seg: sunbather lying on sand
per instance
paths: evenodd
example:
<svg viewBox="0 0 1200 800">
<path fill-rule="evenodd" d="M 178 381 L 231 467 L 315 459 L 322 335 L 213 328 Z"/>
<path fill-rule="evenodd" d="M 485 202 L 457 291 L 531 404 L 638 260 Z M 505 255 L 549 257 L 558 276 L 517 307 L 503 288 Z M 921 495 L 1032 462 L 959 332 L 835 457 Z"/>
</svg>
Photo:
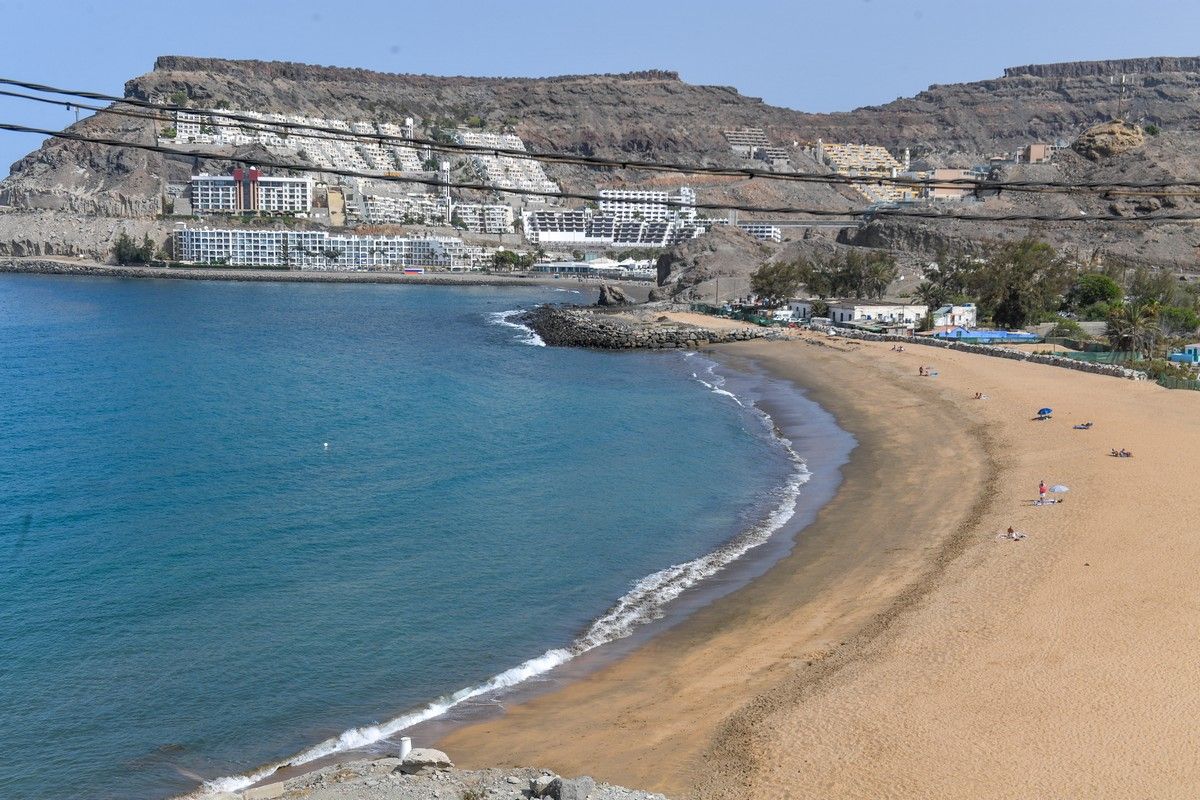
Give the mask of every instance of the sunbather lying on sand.
<svg viewBox="0 0 1200 800">
<path fill-rule="evenodd" d="M 1123 448 L 1119 450 L 1112 449 L 1110 454 L 1114 457 L 1123 458 L 1128 458 L 1132 457 L 1132 452 Z"/>
</svg>

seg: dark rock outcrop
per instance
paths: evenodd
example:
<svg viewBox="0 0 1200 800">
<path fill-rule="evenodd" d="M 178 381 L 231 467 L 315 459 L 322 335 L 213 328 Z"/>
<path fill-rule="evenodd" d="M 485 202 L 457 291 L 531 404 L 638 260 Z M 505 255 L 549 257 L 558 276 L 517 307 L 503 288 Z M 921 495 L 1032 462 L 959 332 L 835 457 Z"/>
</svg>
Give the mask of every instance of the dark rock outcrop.
<svg viewBox="0 0 1200 800">
<path fill-rule="evenodd" d="M 621 288 L 608 284 L 604 284 L 600 286 L 597 306 L 608 307 L 629 305 L 634 302 Z"/>
</svg>

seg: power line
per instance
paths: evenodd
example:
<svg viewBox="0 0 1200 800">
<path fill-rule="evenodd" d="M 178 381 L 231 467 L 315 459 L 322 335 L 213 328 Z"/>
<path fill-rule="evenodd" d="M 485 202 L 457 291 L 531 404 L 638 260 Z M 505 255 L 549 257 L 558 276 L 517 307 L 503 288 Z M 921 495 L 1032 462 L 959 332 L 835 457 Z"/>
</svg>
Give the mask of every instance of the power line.
<svg viewBox="0 0 1200 800">
<path fill-rule="evenodd" d="M 481 183 L 445 182 L 437 179 L 379 173 L 339 168 L 317 167 L 313 165 L 255 158 L 254 163 L 260 166 L 311 173 L 329 174 L 388 182 L 465 190 L 471 190 L 550 198 L 573 199 L 597 203 L 604 199 L 598 195 L 562 191 L 554 192 L 513 187 L 502 187 Z M 67 140 L 106 146 L 129 148 L 183 157 L 219 160 L 231 160 L 230 155 L 196 150 L 180 150 L 159 145 L 98 137 L 88 137 L 77 133 L 36 128 L 10 123 L 0 123 L 0 130 L 21 133 L 31 133 Z M 790 207 L 770 207 L 735 204 L 703 203 L 686 203 L 676 200 L 666 200 L 658 204 L 678 208 L 696 208 L 708 210 L 732 210 L 752 213 L 799 214 L 821 217 L 854 217 L 863 215 L 866 211 L 794 208 Z"/>
<path fill-rule="evenodd" d="M 244 125 L 332 134 L 344 140 L 365 140 L 396 145 L 429 147 L 444 152 L 461 152 L 510 157 L 597 168 L 641 170 L 848 186 L 867 185 L 891 185 L 905 187 L 967 188 L 980 192 L 1000 192 L 1071 193 L 1086 191 L 1110 192 L 1121 189 L 1147 190 L 1200 185 L 1200 178 L 1158 182 L 1116 181 L 1063 182 L 1059 181 L 993 181 L 970 178 L 913 178 L 812 173 L 783 173 L 736 167 L 717 167 L 625 159 L 616 159 L 439 141 L 417 138 L 407 139 L 379 133 L 361 133 L 305 123 L 266 120 L 217 109 L 197 109 L 171 104 L 160 104 L 134 98 L 123 98 L 96 92 L 73 90 L 1 77 L 0 84 L 16 86 L 44 93 L 73 96 L 152 109 L 160 112 L 183 113 L 231 120 Z M 94 109 L 99 113 L 123 113 L 113 109 Z"/>
<path fill-rule="evenodd" d="M 773 207 L 728 203 L 683 203 L 677 200 L 667 200 L 659 203 L 668 207 L 769 214 L 803 215 L 820 218 L 907 218 L 953 220 L 977 222 L 1112 222 L 1116 223 L 1190 221 L 1200 221 L 1200 215 L 1166 214 L 1123 217 L 1102 217 L 1087 215 L 1010 214 L 1006 215 L 973 215 L 935 211 L 900 211 L 888 209 L 836 210 L 781 206 Z M 605 199 L 597 195 L 563 191 L 553 192 L 477 183 L 445 182 L 434 179 L 392 175 L 271 160 L 256 159 L 255 163 L 262 166 L 308 173 L 329 174 L 388 182 L 465 190 L 488 191 L 524 196 L 580 200 L 597 203 Z M 158 145 L 81 135 L 67 131 L 58 131 L 0 122 L 0 130 L 21 133 L 29 133 L 67 140 L 112 147 L 127 148 L 183 157 L 231 160 L 227 154 L 199 151 L 184 151 Z"/>
</svg>

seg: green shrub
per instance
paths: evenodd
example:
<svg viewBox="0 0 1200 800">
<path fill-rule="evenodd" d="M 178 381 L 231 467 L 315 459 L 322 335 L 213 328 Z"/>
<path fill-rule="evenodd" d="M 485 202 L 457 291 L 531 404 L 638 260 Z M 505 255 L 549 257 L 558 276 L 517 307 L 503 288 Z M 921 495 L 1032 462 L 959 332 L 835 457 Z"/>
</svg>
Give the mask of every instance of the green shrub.
<svg viewBox="0 0 1200 800">
<path fill-rule="evenodd" d="M 1075 320 L 1067 319 L 1060 319 L 1050 331 L 1048 336 L 1083 340 L 1091 338 Z"/>
<path fill-rule="evenodd" d="M 1152 123 L 1145 126 L 1144 129 L 1145 133 L 1153 137 L 1159 135 L 1161 131 L 1160 127 Z"/>
</svg>

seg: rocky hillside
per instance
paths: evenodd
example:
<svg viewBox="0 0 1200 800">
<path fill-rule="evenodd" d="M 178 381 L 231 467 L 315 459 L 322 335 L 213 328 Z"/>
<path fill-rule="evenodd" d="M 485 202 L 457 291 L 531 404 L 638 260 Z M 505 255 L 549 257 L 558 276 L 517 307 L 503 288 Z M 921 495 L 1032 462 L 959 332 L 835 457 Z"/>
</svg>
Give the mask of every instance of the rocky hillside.
<svg viewBox="0 0 1200 800">
<path fill-rule="evenodd" d="M 896 151 L 907 147 L 933 164 L 964 166 L 1033 141 L 1075 140 L 1083 131 L 1115 114 L 1121 74 L 1127 76 L 1122 111 L 1140 127 L 1154 122 L 1163 132 L 1126 153 L 1088 159 L 1066 151 L 1053 164 L 1018 168 L 1011 174 L 1101 180 L 1193 177 L 1200 149 L 1200 58 L 1155 58 L 1013 67 L 993 80 L 933 86 L 913 97 L 846 112 L 818 115 L 772 106 L 729 87 L 692 85 L 665 71 L 529 79 L 394 75 L 361 70 L 283 63 L 162 56 L 152 71 L 126 83 L 126 96 L 158 101 L 184 96 L 196 107 L 220 106 L 353 119 L 397 120 L 413 115 L 420 131 L 477 119 L 490 129 L 512 126 L 533 148 L 593 155 L 729 165 L 746 164 L 728 151 L 724 129 L 761 126 L 778 145 L 826 140 L 882 144 Z M 183 183 L 195 169 L 223 170 L 229 164 L 53 140 L 13 165 L 11 177 L 0 183 L 0 204 L 14 210 L 0 215 L 0 254 L 101 254 L 108 245 L 88 231 L 112 231 L 135 219 L 138 232 L 149 225 L 163 238 L 171 222 L 159 219 L 168 183 Z M 690 183 L 699 189 L 701 200 L 841 209 L 860 207 L 864 200 L 852 190 L 779 181 L 686 178 L 670 175 L 551 166 L 547 171 L 567 189 L 593 191 L 597 185 Z M 1092 247 L 1188 270 L 1199 241 L 1189 227 L 1096 223 L 1053 226 L 1052 236 L 1080 248 Z M 843 242 L 921 254 L 963 239 L 971 243 L 1030 232 L 1030 224 L 980 224 L 934 220 L 881 223 L 844 233 Z M 1162 200 L 1122 196 L 1004 196 L 971 209 L 972 213 L 1039 213 L 1126 217 L 1148 206 L 1185 211 L 1194 205 L 1190 199 Z M 155 135 L 153 122 L 103 115 L 74 126 L 83 133 L 151 142 Z M 793 150 L 794 168 L 812 172 L 823 169 L 800 150 Z"/>
</svg>

